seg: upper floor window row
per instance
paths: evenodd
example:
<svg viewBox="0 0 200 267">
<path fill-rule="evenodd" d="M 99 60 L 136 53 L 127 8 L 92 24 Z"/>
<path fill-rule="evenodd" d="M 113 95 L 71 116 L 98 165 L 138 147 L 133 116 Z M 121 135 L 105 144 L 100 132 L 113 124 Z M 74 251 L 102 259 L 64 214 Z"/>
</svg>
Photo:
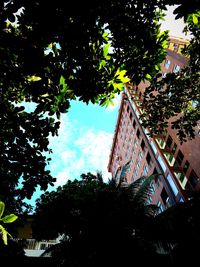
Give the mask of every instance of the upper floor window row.
<svg viewBox="0 0 200 267">
<path fill-rule="evenodd" d="M 165 64 L 164 65 L 166 69 L 169 69 L 171 62 L 170 60 L 166 59 Z"/>
</svg>

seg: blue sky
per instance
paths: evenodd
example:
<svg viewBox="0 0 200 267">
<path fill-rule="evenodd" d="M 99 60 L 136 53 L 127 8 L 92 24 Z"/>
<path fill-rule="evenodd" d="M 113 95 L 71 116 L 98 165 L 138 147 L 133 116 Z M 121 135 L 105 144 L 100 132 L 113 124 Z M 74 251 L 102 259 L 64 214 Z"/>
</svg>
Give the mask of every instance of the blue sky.
<svg viewBox="0 0 200 267">
<path fill-rule="evenodd" d="M 115 106 L 111 105 L 106 108 L 98 105 L 90 104 L 88 105 L 79 101 L 71 101 L 71 106 L 67 114 L 61 114 L 61 124 L 58 132 L 58 136 L 49 137 L 50 144 L 49 147 L 53 150 L 53 154 L 50 154 L 51 160 L 47 168 L 51 171 L 52 176 L 57 178 L 54 188 L 49 187 L 49 190 L 55 190 L 57 186 L 66 184 L 67 180 L 79 179 L 81 174 L 89 172 L 95 173 L 98 171 L 102 172 L 103 177 L 106 182 L 112 175 L 107 171 L 107 167 L 116 123 L 117 119 L 121 95 L 117 95 L 113 102 Z M 31 200 L 26 200 L 26 202 L 34 205 L 35 200 L 42 193 L 38 187 Z M 34 107 L 34 105 L 26 105 L 26 109 L 31 111 Z"/>
<path fill-rule="evenodd" d="M 61 115 L 61 125 L 58 137 L 50 137 L 50 147 L 54 151 L 51 155 L 52 159 L 48 167 L 51 171 L 52 175 L 57 178 L 57 182 L 55 183 L 55 187 L 65 184 L 68 179 L 72 179 L 79 178 L 82 173 L 101 171 L 106 182 L 111 177 L 107 170 L 108 161 L 116 122 L 118 114 L 119 105 L 121 96 L 117 96 L 114 102 L 115 106 L 110 106 L 106 108 L 91 104 L 87 105 L 78 101 L 72 101 L 71 106 L 68 113 Z M 185 37 L 182 32 L 183 26 L 183 21 L 181 20 L 174 22 L 173 8 L 169 7 L 167 14 L 166 21 L 162 22 L 162 30 L 168 29 L 171 35 L 182 37 Z M 26 201 L 29 203 L 34 204 L 35 199 L 41 194 L 39 188 L 34 195 L 31 201 Z"/>
<path fill-rule="evenodd" d="M 69 179 L 79 178 L 82 173 L 101 171 L 106 181 L 110 176 L 107 171 L 107 165 L 114 131 L 118 113 L 118 108 L 121 96 L 117 96 L 115 101 L 115 105 L 107 108 L 91 104 L 87 105 L 81 102 L 75 101 L 71 101 L 71 106 L 68 113 L 61 116 L 61 125 L 58 137 L 50 137 L 50 147 L 54 151 L 51 163 L 49 167 L 53 175 L 57 177 L 56 185 L 62 185 Z"/>
</svg>

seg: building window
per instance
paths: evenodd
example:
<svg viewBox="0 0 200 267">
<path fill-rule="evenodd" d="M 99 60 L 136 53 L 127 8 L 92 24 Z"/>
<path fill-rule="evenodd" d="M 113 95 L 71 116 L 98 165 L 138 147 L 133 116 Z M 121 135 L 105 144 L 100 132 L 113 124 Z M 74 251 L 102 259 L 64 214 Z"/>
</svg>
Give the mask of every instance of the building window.
<svg viewBox="0 0 200 267">
<path fill-rule="evenodd" d="M 149 166 L 151 161 L 151 157 L 148 151 L 146 158 L 146 160 L 148 164 Z"/>
<path fill-rule="evenodd" d="M 176 43 L 174 43 L 174 52 L 177 52 L 178 50 L 179 45 Z"/>
<path fill-rule="evenodd" d="M 163 133 L 163 136 L 166 137 L 167 136 L 167 132 L 166 129 Z"/>
<path fill-rule="evenodd" d="M 169 197 L 165 189 L 166 188 L 163 188 L 161 194 L 161 198 L 164 204 L 166 204 Z"/>
<path fill-rule="evenodd" d="M 134 148 L 135 150 L 138 146 L 138 140 L 136 139 L 134 143 Z"/>
<path fill-rule="evenodd" d="M 150 185 L 150 191 L 152 194 L 153 195 L 156 191 L 156 187 L 154 182 L 152 181 Z"/>
<path fill-rule="evenodd" d="M 143 156 L 142 152 L 140 150 L 138 154 L 138 158 L 141 162 L 141 160 Z"/>
<path fill-rule="evenodd" d="M 175 160 L 175 159 L 171 153 L 165 152 L 164 155 L 167 161 L 170 166 L 174 166 Z"/>
<path fill-rule="evenodd" d="M 143 176 L 147 176 L 149 169 L 147 165 L 144 165 L 143 170 Z"/>
<path fill-rule="evenodd" d="M 160 164 L 163 171 L 164 173 L 166 170 L 166 166 L 163 160 L 159 155 L 158 157 L 158 161 Z"/>
<path fill-rule="evenodd" d="M 174 73 L 178 73 L 176 72 L 180 71 L 180 66 L 175 64 L 173 70 Z"/>
<path fill-rule="evenodd" d="M 140 133 L 139 128 L 136 133 L 136 134 L 139 140 L 140 136 Z"/>
<path fill-rule="evenodd" d="M 156 138 L 156 141 L 161 149 L 164 149 L 166 144 L 164 140 L 160 138 Z"/>
<path fill-rule="evenodd" d="M 166 59 L 165 64 L 164 65 L 166 69 L 169 69 L 171 63 L 170 60 Z"/>
<path fill-rule="evenodd" d="M 132 120 L 133 115 L 131 111 L 129 116 L 130 118 L 130 120 Z"/>
<path fill-rule="evenodd" d="M 137 169 L 135 169 L 133 173 L 132 180 L 133 183 L 135 181 L 138 174 Z"/>
<path fill-rule="evenodd" d="M 157 153 L 157 149 L 156 146 L 155 146 L 153 141 L 151 141 L 150 144 L 156 156 Z"/>
<path fill-rule="evenodd" d="M 134 129 L 136 126 L 136 122 L 137 121 L 133 120 L 133 125 L 132 123 Z"/>
<path fill-rule="evenodd" d="M 172 148 L 172 153 L 174 154 L 176 152 L 177 144 L 175 142 Z"/>
<path fill-rule="evenodd" d="M 169 135 L 166 142 L 166 145 L 169 149 L 171 146 L 173 141 L 171 136 Z"/>
<path fill-rule="evenodd" d="M 194 173 L 193 169 L 190 175 L 188 181 L 189 179 L 190 184 L 194 187 L 196 187 L 197 184 L 199 179 L 195 172 Z"/>
<path fill-rule="evenodd" d="M 180 151 L 182 150 L 179 150 L 177 155 L 176 159 L 179 165 L 181 165 L 184 158 L 184 156 L 182 152 Z"/>
<path fill-rule="evenodd" d="M 187 181 L 187 177 L 181 172 L 174 172 L 174 173 L 180 184 L 183 189 L 185 189 L 185 188 Z"/>
<path fill-rule="evenodd" d="M 136 161 L 136 169 L 138 170 L 140 167 L 140 162 L 139 157 Z"/>
<path fill-rule="evenodd" d="M 144 152 L 145 148 L 145 143 L 143 139 L 142 138 L 141 147 Z"/>
<path fill-rule="evenodd" d="M 178 194 L 178 190 L 171 176 L 171 175 L 168 174 L 167 177 L 167 179 L 173 192 L 175 196 Z"/>
<path fill-rule="evenodd" d="M 127 113 L 129 113 L 129 109 L 130 109 L 128 104 L 127 109 Z"/>
<path fill-rule="evenodd" d="M 153 174 L 153 175 L 157 175 L 158 173 L 157 169 L 155 168 L 154 167 Z"/>
<path fill-rule="evenodd" d="M 149 205 L 152 201 L 152 197 L 150 195 L 147 199 L 146 204 Z"/>
<path fill-rule="evenodd" d="M 164 211 L 164 209 L 160 201 L 158 201 L 157 205 L 159 209 L 158 213 L 160 213 Z"/>
<path fill-rule="evenodd" d="M 190 165 L 188 161 L 186 159 L 186 161 L 183 167 L 183 172 L 186 173 L 189 168 Z"/>
</svg>

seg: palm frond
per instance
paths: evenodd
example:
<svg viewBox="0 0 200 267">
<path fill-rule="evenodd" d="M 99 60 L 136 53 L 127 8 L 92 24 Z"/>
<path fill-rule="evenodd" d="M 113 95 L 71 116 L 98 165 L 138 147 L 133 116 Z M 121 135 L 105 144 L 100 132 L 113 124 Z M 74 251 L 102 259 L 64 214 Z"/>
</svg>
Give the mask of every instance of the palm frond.
<svg viewBox="0 0 200 267">
<path fill-rule="evenodd" d="M 156 174 L 152 174 L 154 175 L 151 175 L 147 177 L 141 177 L 143 180 L 143 182 L 140 187 L 138 191 L 136 192 L 135 199 L 136 200 L 139 202 L 141 202 L 142 200 L 143 203 L 146 202 L 146 201 L 150 195 L 152 195 L 151 185 L 152 183 L 158 175 Z"/>
<path fill-rule="evenodd" d="M 130 165 L 130 161 L 128 161 L 122 168 L 121 174 L 120 174 L 118 187 L 120 187 L 124 181 L 125 176 L 126 177 L 128 170 L 129 172 Z"/>
</svg>

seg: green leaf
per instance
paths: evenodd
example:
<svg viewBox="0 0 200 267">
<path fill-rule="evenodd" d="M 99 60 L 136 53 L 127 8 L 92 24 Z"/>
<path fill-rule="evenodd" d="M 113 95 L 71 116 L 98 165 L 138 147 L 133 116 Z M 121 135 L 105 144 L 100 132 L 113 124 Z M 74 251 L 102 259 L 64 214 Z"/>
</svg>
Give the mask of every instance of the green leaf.
<svg viewBox="0 0 200 267">
<path fill-rule="evenodd" d="M 147 73 L 145 77 L 147 80 L 151 80 L 152 78 L 152 76 L 151 75 Z"/>
<path fill-rule="evenodd" d="M 109 42 L 108 44 L 106 44 L 103 48 L 103 54 L 105 58 L 107 57 L 109 48 L 110 46 Z"/>
<path fill-rule="evenodd" d="M 5 245 L 7 245 L 7 236 L 8 234 L 11 238 L 12 237 L 1 224 L 0 226 L 0 232 L 2 232 L 2 238 Z"/>
<path fill-rule="evenodd" d="M 192 14 L 192 19 L 194 24 L 198 24 L 198 16 L 197 18 L 196 14 Z"/>
<path fill-rule="evenodd" d="M 120 71 L 120 70 L 119 68 L 115 74 L 116 77 L 117 75 L 120 80 L 124 75 L 125 75 L 127 71 L 125 70 Z"/>
<path fill-rule="evenodd" d="M 109 38 L 108 37 L 109 32 L 108 34 L 108 32 L 104 32 L 102 36 L 107 42 Z"/>
<path fill-rule="evenodd" d="M 124 86 L 124 84 L 122 83 L 114 83 L 112 84 L 115 90 L 117 89 L 122 90 L 123 90 Z"/>
<path fill-rule="evenodd" d="M 106 62 L 105 60 L 101 60 L 99 66 L 99 70 L 103 68 L 104 66 L 105 68 Z"/>
<path fill-rule="evenodd" d="M 130 78 L 126 77 L 122 77 L 121 79 L 122 83 L 126 83 L 130 81 Z"/>
<path fill-rule="evenodd" d="M 35 82 L 41 80 L 42 78 L 38 76 L 33 75 L 31 76 L 27 76 L 27 80 L 30 82 Z"/>
<path fill-rule="evenodd" d="M 59 83 L 61 85 L 65 85 L 65 78 L 61 75 Z"/>
<path fill-rule="evenodd" d="M 5 208 L 5 204 L 1 201 L 0 202 L 0 218 L 1 218 L 4 212 Z"/>
<path fill-rule="evenodd" d="M 10 214 L 1 219 L 3 222 L 4 223 L 11 223 L 15 221 L 15 220 L 19 217 L 14 214 Z"/>
</svg>

